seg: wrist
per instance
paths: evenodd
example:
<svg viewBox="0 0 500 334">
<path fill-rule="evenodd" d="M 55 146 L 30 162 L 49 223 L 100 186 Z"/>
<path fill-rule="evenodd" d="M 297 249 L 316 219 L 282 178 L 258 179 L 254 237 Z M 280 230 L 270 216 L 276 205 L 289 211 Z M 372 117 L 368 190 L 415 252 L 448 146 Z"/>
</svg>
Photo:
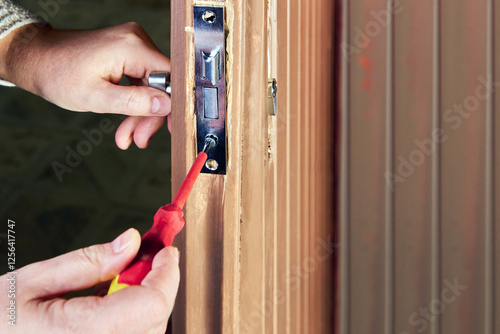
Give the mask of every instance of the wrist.
<svg viewBox="0 0 500 334">
<path fill-rule="evenodd" d="M 19 32 L 23 27 L 21 27 L 12 31 L 8 34 L 0 39 L 0 79 L 8 81 L 7 67 L 7 59 L 9 51 L 10 46 L 14 38 Z"/>
<path fill-rule="evenodd" d="M 52 28 L 48 25 L 43 25 L 32 23 L 20 27 L 14 30 L 0 40 L 0 78 L 4 80 L 12 83 L 20 87 L 33 92 L 34 88 L 30 84 L 34 68 L 33 64 L 37 61 L 35 57 L 37 48 L 38 40 Z"/>
</svg>

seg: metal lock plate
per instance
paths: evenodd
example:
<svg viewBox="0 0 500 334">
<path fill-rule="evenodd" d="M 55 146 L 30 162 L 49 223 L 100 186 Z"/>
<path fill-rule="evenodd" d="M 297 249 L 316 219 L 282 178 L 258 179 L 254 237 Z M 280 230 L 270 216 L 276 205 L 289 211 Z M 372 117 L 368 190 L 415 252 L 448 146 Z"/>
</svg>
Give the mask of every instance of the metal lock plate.
<svg viewBox="0 0 500 334">
<path fill-rule="evenodd" d="M 208 151 L 208 159 L 201 173 L 226 174 L 226 135 L 225 130 L 226 94 L 225 71 L 225 59 L 224 8 L 218 7 L 194 6 L 194 35 L 195 57 L 195 84 L 197 131 L 197 151 L 201 153 L 205 144 L 205 138 L 212 135 L 217 137 L 217 145 Z"/>
</svg>

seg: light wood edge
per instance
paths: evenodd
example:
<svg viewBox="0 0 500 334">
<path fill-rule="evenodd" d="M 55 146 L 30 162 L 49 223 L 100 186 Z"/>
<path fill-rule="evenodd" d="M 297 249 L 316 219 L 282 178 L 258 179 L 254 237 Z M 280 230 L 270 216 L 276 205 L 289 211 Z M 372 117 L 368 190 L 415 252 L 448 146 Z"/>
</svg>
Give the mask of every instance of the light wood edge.
<svg viewBox="0 0 500 334">
<path fill-rule="evenodd" d="M 186 107 L 185 73 L 186 69 L 186 58 L 185 54 L 186 40 L 184 30 L 186 18 L 186 12 L 187 4 L 191 1 L 176 0 L 172 0 L 171 5 L 171 61 L 173 66 L 171 71 L 172 79 L 172 112 L 171 116 L 172 134 L 172 164 L 172 193 L 175 193 L 179 188 L 186 171 L 186 152 L 185 148 L 187 135 L 185 131 L 185 122 L 184 111 Z M 181 276 L 179 288 L 173 313 L 173 320 L 172 324 L 174 333 L 186 333 L 186 285 L 183 279 L 186 275 L 185 238 L 185 231 L 181 231 L 177 236 L 173 244 L 181 250 L 180 263 L 180 272 Z"/>
</svg>

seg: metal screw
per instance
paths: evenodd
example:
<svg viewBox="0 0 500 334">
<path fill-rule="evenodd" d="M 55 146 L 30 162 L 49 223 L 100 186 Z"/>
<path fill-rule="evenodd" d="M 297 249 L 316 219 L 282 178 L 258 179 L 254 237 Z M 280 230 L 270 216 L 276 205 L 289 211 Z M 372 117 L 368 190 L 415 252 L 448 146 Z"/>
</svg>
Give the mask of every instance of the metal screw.
<svg viewBox="0 0 500 334">
<path fill-rule="evenodd" d="M 208 152 L 211 148 L 216 146 L 218 142 L 218 138 L 216 135 L 212 134 L 207 134 L 205 138 L 204 149 L 203 147 L 203 152 L 208 153 Z M 212 159 L 208 159 L 205 163 L 205 167 L 210 170 L 213 171 L 217 170 L 218 166 L 218 162 L 216 160 Z"/>
<path fill-rule="evenodd" d="M 208 169 L 212 171 L 214 171 L 218 168 L 218 164 L 216 160 L 212 159 L 210 159 L 206 161 L 205 166 Z"/>
<path fill-rule="evenodd" d="M 208 152 L 211 148 L 216 146 L 218 143 L 218 138 L 217 136 L 212 134 L 208 134 L 207 136 L 206 134 L 205 140 L 204 147 L 202 151 L 205 153 L 209 153 Z"/>
<path fill-rule="evenodd" d="M 215 21 L 216 17 L 214 13 L 212 11 L 206 10 L 202 15 L 202 19 L 206 22 L 210 24 L 211 24 Z"/>
</svg>

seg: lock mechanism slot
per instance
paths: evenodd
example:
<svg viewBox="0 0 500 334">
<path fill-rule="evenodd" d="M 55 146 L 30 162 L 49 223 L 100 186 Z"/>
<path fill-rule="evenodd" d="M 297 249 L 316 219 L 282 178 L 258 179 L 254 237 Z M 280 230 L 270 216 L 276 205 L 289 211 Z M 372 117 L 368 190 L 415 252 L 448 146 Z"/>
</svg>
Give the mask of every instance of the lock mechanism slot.
<svg viewBox="0 0 500 334">
<path fill-rule="evenodd" d="M 208 151 L 208 164 L 202 169 L 202 173 L 217 174 L 226 174 L 227 145 L 225 120 L 226 112 L 225 53 L 225 35 L 224 31 L 225 21 L 224 7 L 193 6 L 194 22 L 195 70 L 195 86 L 197 130 L 197 152 L 201 152 L 204 148 L 207 136 L 215 136 L 218 140 L 216 145 Z"/>
</svg>

